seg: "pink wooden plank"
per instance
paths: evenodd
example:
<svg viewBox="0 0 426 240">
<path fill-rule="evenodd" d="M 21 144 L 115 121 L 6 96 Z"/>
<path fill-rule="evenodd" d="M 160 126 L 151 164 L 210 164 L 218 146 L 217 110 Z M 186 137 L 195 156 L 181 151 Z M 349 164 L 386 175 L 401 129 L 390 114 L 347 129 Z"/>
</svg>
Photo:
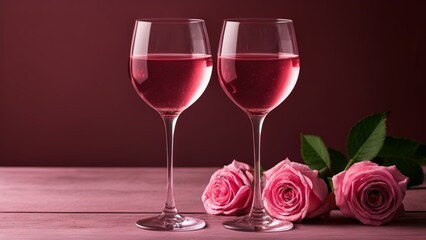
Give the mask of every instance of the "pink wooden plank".
<svg viewBox="0 0 426 240">
<path fill-rule="evenodd" d="M 161 168 L 0 168 L 0 211 L 27 211 L 50 212 L 158 212 L 162 210 L 165 198 L 166 170 Z M 210 176 L 215 169 L 211 168 L 178 168 L 175 172 L 175 195 L 177 206 L 181 212 L 204 212 L 201 200 L 202 193 L 209 180 Z"/>
<path fill-rule="evenodd" d="M 291 231 L 278 233 L 263 233 L 241 232 L 228 230 L 222 227 L 222 222 L 231 218 L 223 216 L 212 216 L 200 214 L 188 214 L 188 216 L 196 216 L 209 222 L 207 228 L 198 231 L 173 233 L 167 232 L 158 232 L 139 229 L 135 226 L 135 221 L 142 217 L 151 216 L 142 214 L 39 214 L 17 213 L 0 213 L 0 239 L 12 239 L 16 240 L 27 239 L 118 239 L 122 240 L 133 239 L 246 239 L 362 239 L 423 239 L 426 232 L 426 213 L 409 214 L 402 218 L 398 219 L 387 225 L 379 227 L 364 226 L 355 220 L 344 218 L 338 211 L 333 211 L 330 217 L 325 219 L 312 220 L 308 222 L 295 224 L 295 228 Z"/>
<path fill-rule="evenodd" d="M 139 229 L 135 227 L 135 220 L 152 214 L 136 214 L 131 212 L 157 212 L 161 210 L 164 198 L 165 170 L 156 168 L 0 168 L 0 239 L 145 239 L 159 239 L 163 238 L 182 239 L 192 238 L 197 239 L 277 239 L 286 238 L 305 239 L 309 238 L 322 239 L 402 239 L 423 239 L 426 232 L 426 212 L 407 212 L 405 216 L 381 227 L 365 226 L 352 219 L 345 218 L 337 211 L 333 211 L 330 218 L 312 220 L 297 224 L 294 231 L 282 233 L 263 234 L 231 231 L 222 227 L 221 223 L 230 218 L 223 216 L 210 216 L 205 214 L 200 199 L 201 194 L 215 168 L 178 168 L 175 173 L 177 202 L 182 212 L 201 213 L 194 215 L 207 221 L 209 227 L 200 231 L 184 233 L 154 232 Z M 425 211 L 426 189 L 422 186 L 417 189 L 409 190 L 404 202 L 408 211 Z"/>
</svg>

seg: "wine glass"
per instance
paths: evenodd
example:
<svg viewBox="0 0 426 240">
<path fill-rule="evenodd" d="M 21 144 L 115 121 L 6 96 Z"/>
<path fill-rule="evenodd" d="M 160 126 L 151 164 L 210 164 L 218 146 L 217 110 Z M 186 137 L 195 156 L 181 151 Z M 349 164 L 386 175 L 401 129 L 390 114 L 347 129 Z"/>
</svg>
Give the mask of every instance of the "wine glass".
<svg viewBox="0 0 426 240">
<path fill-rule="evenodd" d="M 300 69 L 297 45 L 292 20 L 284 19 L 230 19 L 224 21 L 218 53 L 218 72 L 220 83 L 227 96 L 240 108 L 247 114 L 251 121 L 253 134 L 254 152 L 254 188 L 253 201 L 250 213 L 245 216 L 232 220 L 223 223 L 225 227 L 234 230 L 272 232 L 290 230 L 293 226 L 291 222 L 283 221 L 272 218 L 265 209 L 262 200 L 262 180 L 260 172 L 260 145 L 262 124 L 267 114 L 281 103 L 290 94 L 296 83 Z"/>
<path fill-rule="evenodd" d="M 163 120 L 166 132 L 167 164 L 167 176 L 166 199 L 164 210 L 159 216 L 138 220 L 137 226 L 144 229 L 166 231 L 189 231 L 203 228 L 206 224 L 203 220 L 183 216 L 178 211 L 175 205 L 173 189 L 173 144 L 175 124 L 180 114 L 197 100 L 205 90 L 209 82 L 212 70 L 212 57 L 206 29 L 204 21 L 199 19 L 142 19 L 136 21 L 134 30 L 130 56 L 130 74 L 133 86 L 138 94 L 145 102 L 159 113 Z"/>
</svg>

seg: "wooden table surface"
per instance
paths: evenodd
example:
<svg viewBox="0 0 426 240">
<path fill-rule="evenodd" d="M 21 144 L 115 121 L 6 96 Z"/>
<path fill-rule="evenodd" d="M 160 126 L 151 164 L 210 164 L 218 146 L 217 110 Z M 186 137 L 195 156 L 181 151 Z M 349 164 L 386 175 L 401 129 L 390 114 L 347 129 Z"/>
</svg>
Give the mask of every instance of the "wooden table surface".
<svg viewBox="0 0 426 240">
<path fill-rule="evenodd" d="M 426 239 L 426 184 L 409 190 L 404 201 L 406 212 L 404 216 L 380 227 L 364 226 L 355 220 L 343 217 L 339 211 L 333 211 L 328 218 L 311 220 L 296 224 L 292 231 L 277 233 L 257 233 L 226 230 L 220 223 L 233 217 L 207 215 L 202 205 L 201 195 L 215 169 L 211 168 L 175 168 L 175 196 L 178 209 L 185 215 L 198 217 L 207 221 L 207 228 L 198 231 L 188 232 L 162 232 L 143 230 L 136 227 L 135 223 L 138 219 L 158 214 L 162 210 L 165 198 L 165 169 L 159 168 L 33 168 L 1 167 L 0 172 L 0 240 L 7 239 L 117 239 L 121 240 L 132 239 L 327 239 Z"/>
</svg>

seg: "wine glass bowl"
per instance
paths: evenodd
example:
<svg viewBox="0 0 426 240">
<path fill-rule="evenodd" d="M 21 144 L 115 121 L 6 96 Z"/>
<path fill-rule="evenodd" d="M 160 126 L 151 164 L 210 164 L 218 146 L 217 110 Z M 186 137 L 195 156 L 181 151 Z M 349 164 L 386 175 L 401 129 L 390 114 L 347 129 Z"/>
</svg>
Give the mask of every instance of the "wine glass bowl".
<svg viewBox="0 0 426 240">
<path fill-rule="evenodd" d="M 169 54 L 150 54 L 149 58 L 145 56 L 132 57 L 130 63 L 132 71 L 132 82 L 138 94 L 153 108 L 161 114 L 178 114 L 182 112 L 191 105 L 199 98 L 206 88 L 212 71 L 212 61 L 211 56 L 201 55 Z"/>
<path fill-rule="evenodd" d="M 220 55 L 218 64 L 220 73 L 221 84 L 229 98 L 239 107 L 250 114 L 266 114 L 278 106 L 290 94 L 296 83 L 297 77 L 299 70 L 299 56 L 290 54 L 280 54 L 276 55 L 270 54 L 240 54 L 236 56 L 228 55 Z M 258 79 L 266 79 L 269 81 L 263 81 Z"/>
<path fill-rule="evenodd" d="M 260 175 L 260 151 L 261 133 L 263 122 L 267 114 L 287 98 L 296 84 L 300 68 L 298 50 L 292 21 L 287 19 L 230 19 L 224 21 L 218 52 L 218 74 L 221 87 L 229 98 L 248 115 L 252 124 L 254 152 L 254 165 L 253 202 L 251 210 L 248 215 L 224 223 L 225 227 L 233 230 L 273 232 L 290 230 L 293 226 L 290 222 L 275 219 L 270 216 L 264 208 L 262 200 L 262 179 Z"/>
<path fill-rule="evenodd" d="M 137 20 L 135 26 L 130 59 L 130 73 L 133 85 L 138 94 L 144 101 L 161 114 L 178 114 L 190 106 L 201 96 L 208 84 L 212 70 L 212 58 L 210 52 L 210 48 L 204 21 L 196 19 L 147 19 L 145 20 Z"/>
<path fill-rule="evenodd" d="M 145 102 L 159 113 L 163 120 L 166 132 L 167 168 L 166 202 L 162 213 L 158 216 L 138 220 L 136 225 L 142 229 L 165 231 L 189 231 L 203 228 L 207 224 L 202 220 L 183 216 L 178 211 L 175 205 L 173 186 L 173 146 L 175 125 L 179 115 L 199 98 L 208 85 L 212 70 L 212 58 L 206 29 L 204 21 L 199 19 L 142 19 L 136 20 L 130 55 L 130 75 L 132 84 L 137 93 Z"/>
</svg>

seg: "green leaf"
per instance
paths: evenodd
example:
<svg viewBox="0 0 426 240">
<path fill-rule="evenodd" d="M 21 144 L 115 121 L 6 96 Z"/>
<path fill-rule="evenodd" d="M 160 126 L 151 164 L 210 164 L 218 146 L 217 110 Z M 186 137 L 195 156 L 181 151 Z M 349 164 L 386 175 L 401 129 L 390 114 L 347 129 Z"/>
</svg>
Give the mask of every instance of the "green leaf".
<svg viewBox="0 0 426 240">
<path fill-rule="evenodd" d="M 401 173 L 410 178 L 409 179 L 408 187 L 412 187 L 413 186 L 422 184 L 424 179 L 424 174 L 421 166 L 417 163 L 409 159 L 395 158 L 390 158 L 384 158 L 383 161 L 383 165 L 388 166 L 396 165 L 396 166 Z"/>
<path fill-rule="evenodd" d="M 301 134 L 301 154 L 303 159 L 308 166 L 312 169 L 314 169 L 324 173 L 325 172 L 330 170 L 330 160 L 327 149 L 320 137 L 312 135 L 305 135 Z"/>
<path fill-rule="evenodd" d="M 414 158 L 426 158 L 426 145 L 419 145 L 418 149 L 417 150 L 414 155 Z"/>
<path fill-rule="evenodd" d="M 426 166 L 426 158 L 422 158 L 424 159 L 416 159 L 412 160 L 414 161 L 420 165 L 422 166 Z"/>
<path fill-rule="evenodd" d="M 423 145 L 418 142 L 409 139 L 392 137 L 387 136 L 384 144 L 381 150 L 377 156 L 384 157 L 389 157 L 396 158 L 409 159 L 421 165 L 426 165 L 426 145 Z"/>
<path fill-rule="evenodd" d="M 404 175 L 410 177 L 408 185 L 409 187 L 421 184 L 424 180 L 424 176 L 423 171 L 419 163 L 422 157 L 426 157 L 423 147 L 425 146 L 419 143 L 409 139 L 391 137 L 387 136 L 385 140 L 384 144 L 378 155 L 374 161 L 382 165 L 388 166 L 395 165 Z"/>
<path fill-rule="evenodd" d="M 420 143 L 407 139 L 387 136 L 385 139 L 384 144 L 379 153 L 378 156 L 382 157 L 405 158 L 414 158 L 415 155 L 420 145 Z"/>
<path fill-rule="evenodd" d="M 419 145 L 419 146 L 416 152 L 413 157 L 413 160 L 418 163 L 422 165 L 426 165 L 426 145 Z"/>
<path fill-rule="evenodd" d="M 384 160 L 380 157 L 378 156 L 376 157 L 372 160 L 371 161 L 379 165 L 384 165 Z"/>
<path fill-rule="evenodd" d="M 334 193 L 334 187 L 332 179 L 332 177 L 327 177 L 327 184 L 329 191 Z"/>
<path fill-rule="evenodd" d="M 351 159 L 355 162 L 363 160 L 371 160 L 376 157 L 383 145 L 385 139 L 386 133 L 386 114 L 382 113 L 378 113 L 367 117 L 358 122 L 351 130 L 348 139 L 347 145 L 348 153 Z"/>
<path fill-rule="evenodd" d="M 330 148 L 328 148 L 328 153 L 330 157 L 330 159 L 332 174 L 334 175 L 344 170 L 346 166 L 348 163 L 348 161 L 344 155 L 340 152 L 334 149 Z"/>
</svg>

